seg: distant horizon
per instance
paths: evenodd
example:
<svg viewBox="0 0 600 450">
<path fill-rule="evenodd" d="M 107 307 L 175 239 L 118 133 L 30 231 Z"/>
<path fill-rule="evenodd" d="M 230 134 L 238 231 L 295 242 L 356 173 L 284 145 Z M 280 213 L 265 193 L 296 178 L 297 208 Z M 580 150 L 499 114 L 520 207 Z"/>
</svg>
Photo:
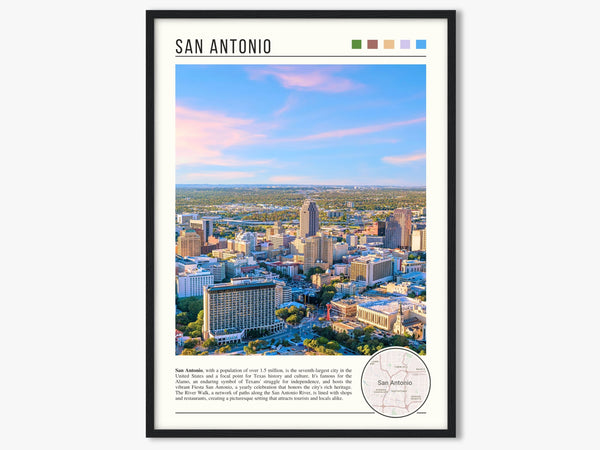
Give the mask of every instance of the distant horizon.
<svg viewBox="0 0 600 450">
<path fill-rule="evenodd" d="M 414 190 L 426 189 L 426 186 L 405 186 L 383 185 L 362 185 L 356 184 L 352 185 L 328 184 L 280 184 L 268 183 L 264 184 L 256 183 L 216 184 L 218 183 L 176 183 L 176 187 L 191 186 L 220 187 L 240 187 L 249 186 L 272 187 L 336 187 L 351 188 L 355 187 L 368 188 L 396 188 Z"/>
<path fill-rule="evenodd" d="M 252 184 L 294 186 L 347 186 L 424 187 L 426 158 L 426 65 L 176 65 L 176 181 L 178 185 L 223 185 Z"/>
</svg>

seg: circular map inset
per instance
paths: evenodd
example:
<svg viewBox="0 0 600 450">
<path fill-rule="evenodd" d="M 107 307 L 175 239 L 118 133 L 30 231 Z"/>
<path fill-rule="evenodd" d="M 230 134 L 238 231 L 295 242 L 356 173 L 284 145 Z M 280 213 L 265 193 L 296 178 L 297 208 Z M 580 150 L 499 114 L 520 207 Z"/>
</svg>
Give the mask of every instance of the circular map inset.
<svg viewBox="0 0 600 450">
<path fill-rule="evenodd" d="M 399 347 L 391 347 L 383 350 L 375 354 L 369 361 L 363 371 L 361 382 L 362 393 L 369 406 L 378 413 L 385 416 L 394 418 L 407 416 L 414 413 L 425 403 L 430 391 L 430 375 L 427 367 L 421 358 L 415 353 L 405 348 Z"/>
</svg>

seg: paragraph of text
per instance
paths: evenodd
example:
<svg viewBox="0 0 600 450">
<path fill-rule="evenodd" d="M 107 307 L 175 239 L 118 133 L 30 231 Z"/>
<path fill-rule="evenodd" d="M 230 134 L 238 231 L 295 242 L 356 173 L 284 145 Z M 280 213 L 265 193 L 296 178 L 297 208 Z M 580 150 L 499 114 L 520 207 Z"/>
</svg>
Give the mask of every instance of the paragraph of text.
<svg viewBox="0 0 600 450">
<path fill-rule="evenodd" d="M 340 369 L 330 368 L 304 368 L 300 369 L 286 368 L 264 368 L 224 369 L 207 368 L 203 369 L 175 369 L 175 400 L 189 401 L 249 402 L 254 401 L 265 402 L 309 400 L 340 401 L 349 398 L 352 394 L 352 370 L 347 368 Z"/>
</svg>

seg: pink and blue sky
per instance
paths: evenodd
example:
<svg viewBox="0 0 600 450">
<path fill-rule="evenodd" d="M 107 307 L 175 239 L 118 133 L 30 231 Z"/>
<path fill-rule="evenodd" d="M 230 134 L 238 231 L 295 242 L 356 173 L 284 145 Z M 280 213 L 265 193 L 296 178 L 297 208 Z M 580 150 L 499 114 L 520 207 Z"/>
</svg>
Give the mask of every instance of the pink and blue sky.
<svg viewBox="0 0 600 450">
<path fill-rule="evenodd" d="M 231 65 L 178 65 L 176 69 L 176 184 L 322 184 L 347 185 L 425 186 L 425 65 L 295 65 L 291 66 Z"/>
</svg>

